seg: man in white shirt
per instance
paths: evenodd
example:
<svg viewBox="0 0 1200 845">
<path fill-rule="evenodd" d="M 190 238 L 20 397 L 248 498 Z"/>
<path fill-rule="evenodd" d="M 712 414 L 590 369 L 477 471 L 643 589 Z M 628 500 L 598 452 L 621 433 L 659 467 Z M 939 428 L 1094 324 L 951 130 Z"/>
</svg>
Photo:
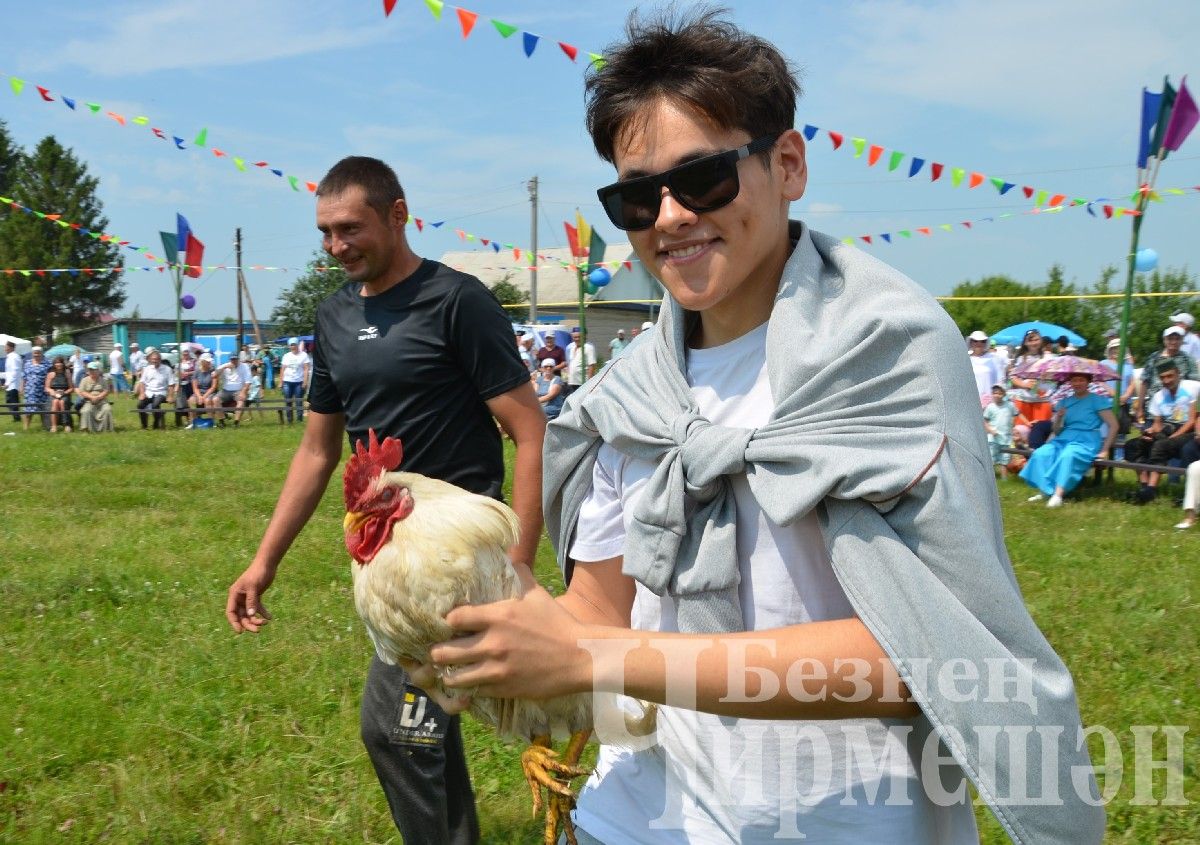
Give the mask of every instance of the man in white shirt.
<svg viewBox="0 0 1200 845">
<path fill-rule="evenodd" d="M 237 353 L 232 353 L 228 362 L 219 367 L 218 374 L 220 389 L 218 395 L 218 403 L 221 408 L 236 407 L 234 426 L 239 425 L 249 392 L 252 376 L 249 366 L 240 361 Z M 225 413 L 221 410 L 218 414 L 217 424 L 221 427 L 225 427 Z"/>
<path fill-rule="evenodd" d="M 296 421 L 304 422 L 304 399 L 311 375 L 311 360 L 307 352 L 300 349 L 299 338 L 293 337 L 288 340 L 289 349 L 281 358 L 282 389 L 283 397 L 287 405 L 286 418 L 289 424 L 293 422 L 293 408 Z"/>
<path fill-rule="evenodd" d="M 109 372 L 113 387 L 113 392 L 118 394 L 130 391 L 130 385 L 126 378 L 125 373 L 123 347 L 120 342 L 115 342 L 109 356 L 110 365 Z"/>
<path fill-rule="evenodd" d="M 13 420 L 19 422 L 21 418 L 18 412 L 19 394 L 22 384 L 24 362 L 22 358 L 16 351 L 15 343 L 10 340 L 6 342 L 5 375 L 5 400 L 12 414 Z"/>
<path fill-rule="evenodd" d="M 1180 379 L 1179 365 L 1169 358 L 1157 362 L 1157 376 L 1162 386 L 1151 398 L 1148 408 L 1148 415 L 1153 422 L 1139 438 L 1128 441 L 1125 446 L 1125 458 L 1131 462 L 1165 466 L 1170 460 L 1180 457 L 1183 450 L 1193 439 L 1196 424 L 1197 400 L 1200 396 L 1200 382 Z M 1138 475 L 1141 486 L 1135 495 L 1135 504 L 1146 504 L 1156 498 L 1161 473 L 1141 470 Z"/>
<path fill-rule="evenodd" d="M 135 383 L 140 377 L 141 372 L 147 364 L 147 355 L 141 351 L 138 342 L 135 341 L 130 344 L 129 364 L 132 377 Z"/>
<path fill-rule="evenodd" d="M 581 342 L 581 333 L 578 327 L 572 329 L 571 334 L 572 341 L 566 346 L 567 372 L 565 394 L 569 395 L 581 386 L 588 379 L 594 377 L 596 364 L 596 354 L 594 346 L 591 342 Z"/>
<path fill-rule="evenodd" d="M 988 348 L 989 335 L 977 329 L 968 336 L 969 358 L 982 404 L 985 408 L 992 400 L 991 394 L 994 386 L 1006 386 L 1006 369 L 1002 359 Z"/>
<path fill-rule="evenodd" d="M 1169 316 L 1172 323 L 1184 329 L 1185 333 L 1181 346 L 1181 351 L 1193 358 L 1200 365 L 1200 337 L 1193 330 L 1195 319 L 1188 311 Z"/>
<path fill-rule="evenodd" d="M 149 417 L 153 416 L 153 428 L 158 429 L 165 429 L 164 415 L 160 409 L 164 403 L 170 403 L 173 399 L 177 383 L 174 373 L 169 366 L 162 363 L 160 353 L 153 347 L 149 347 L 145 356 L 145 360 L 135 390 L 138 401 L 137 405 L 142 429 L 148 429 Z"/>
</svg>

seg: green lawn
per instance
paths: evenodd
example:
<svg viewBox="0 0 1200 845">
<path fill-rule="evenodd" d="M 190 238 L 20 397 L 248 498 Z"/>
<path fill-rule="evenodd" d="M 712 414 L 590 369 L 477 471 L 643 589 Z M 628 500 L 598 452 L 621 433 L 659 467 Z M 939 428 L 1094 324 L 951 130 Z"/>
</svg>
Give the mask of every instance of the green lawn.
<svg viewBox="0 0 1200 845">
<path fill-rule="evenodd" d="M 24 433 L 8 418 L 0 419 L 0 467 L 5 489 L 0 581 L 0 842 L 279 843 L 399 842 L 358 735 L 358 701 L 370 648 L 352 607 L 348 559 L 341 541 L 340 484 L 332 485 L 316 516 L 292 549 L 266 602 L 276 618 L 259 636 L 233 636 L 222 617 L 226 587 L 251 559 L 301 430 L 263 419 L 225 430 L 141 432 L 124 399 L 115 414 L 123 430 L 102 436 Z M 1106 725 L 1121 738 L 1126 764 L 1124 783 L 1109 809 L 1111 841 L 1200 843 L 1200 816 L 1190 807 L 1133 806 L 1132 725 L 1189 725 L 1185 771 L 1188 798 L 1195 801 L 1200 715 L 1197 564 L 1200 535 L 1173 532 L 1179 513 L 1169 500 L 1135 510 L 1117 497 L 1122 487 L 1090 488 L 1058 513 L 1025 503 L 1026 487 L 1017 481 L 1001 484 L 1011 553 L 1033 615 L 1076 673 L 1085 723 Z M 529 842 L 537 839 L 515 749 L 468 723 L 467 742 L 487 842 Z M 538 574 L 549 587 L 558 577 L 544 541 Z M 985 811 L 980 812 L 986 843 L 1006 841 Z"/>
</svg>

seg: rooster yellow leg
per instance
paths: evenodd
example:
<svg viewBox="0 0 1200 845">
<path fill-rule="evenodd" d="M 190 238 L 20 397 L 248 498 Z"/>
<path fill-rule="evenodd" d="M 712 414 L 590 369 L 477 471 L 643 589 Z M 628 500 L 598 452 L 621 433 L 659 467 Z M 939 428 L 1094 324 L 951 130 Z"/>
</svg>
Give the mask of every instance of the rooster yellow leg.
<svg viewBox="0 0 1200 845">
<path fill-rule="evenodd" d="M 535 817 L 542 810 L 543 804 L 541 789 L 546 788 L 546 822 L 543 842 L 547 845 L 555 845 L 560 823 L 570 845 L 576 845 L 576 839 L 570 820 L 570 813 L 575 805 L 575 794 L 569 786 L 573 778 L 586 775 L 587 771 L 576 766 L 590 735 L 590 729 L 573 733 L 562 758 L 550 747 L 549 736 L 536 736 L 522 755 L 522 766 L 533 797 Z"/>
</svg>

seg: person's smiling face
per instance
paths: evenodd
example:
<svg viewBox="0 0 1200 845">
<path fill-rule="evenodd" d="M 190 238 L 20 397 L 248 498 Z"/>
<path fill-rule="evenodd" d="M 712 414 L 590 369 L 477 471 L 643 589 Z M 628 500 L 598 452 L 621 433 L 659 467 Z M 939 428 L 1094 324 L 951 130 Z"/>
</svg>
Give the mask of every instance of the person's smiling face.
<svg viewBox="0 0 1200 845">
<path fill-rule="evenodd" d="M 398 248 L 408 210 L 403 200 L 398 200 L 385 217 L 367 204 L 365 190 L 358 186 L 352 186 L 339 194 L 319 197 L 317 201 L 317 227 L 322 232 L 322 248 L 340 263 L 350 279 L 371 286 L 383 286 L 400 272 Z"/>
<path fill-rule="evenodd" d="M 737 324 L 736 332 L 745 332 L 767 319 L 790 248 L 787 232 L 789 202 L 803 195 L 806 179 L 802 137 L 793 131 L 784 134 L 768 153 L 769 167 L 764 167 L 760 156 L 754 155 L 736 164 L 740 188 L 734 201 L 713 211 L 698 214 L 683 206 L 664 186 L 656 223 L 648 229 L 627 232 L 635 252 L 685 310 L 713 313 L 719 322 Z M 620 181 L 656 174 L 695 159 L 738 148 L 752 139 L 744 129 L 723 129 L 697 113 L 663 99 L 647 108 L 644 118 L 631 121 L 617 140 L 614 159 Z"/>
</svg>

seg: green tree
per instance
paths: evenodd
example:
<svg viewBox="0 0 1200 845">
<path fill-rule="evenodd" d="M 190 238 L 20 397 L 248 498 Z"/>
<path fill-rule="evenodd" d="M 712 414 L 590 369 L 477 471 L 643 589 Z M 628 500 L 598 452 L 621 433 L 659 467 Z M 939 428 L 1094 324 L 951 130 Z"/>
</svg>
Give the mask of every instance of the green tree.
<svg viewBox="0 0 1200 845">
<path fill-rule="evenodd" d="M 283 335 L 310 335 L 315 325 L 317 307 L 326 298 L 347 283 L 348 279 L 340 265 L 323 251 L 319 250 L 314 253 L 310 269 L 299 277 L 291 288 L 281 292 L 276 306 L 271 314 L 271 320 L 277 322 Z"/>
<path fill-rule="evenodd" d="M 957 325 L 964 336 L 976 330 L 981 330 L 989 334 L 1016 323 L 1036 318 L 1029 316 L 1031 301 L 986 299 L 970 300 L 946 300 L 943 305 Z M 1015 280 L 1007 276 L 990 276 L 975 282 L 962 282 L 951 291 L 952 297 L 995 297 L 1028 296 L 1034 293 L 1032 286 Z"/>
<path fill-rule="evenodd" d="M 0 120 L 0 196 L 12 197 L 10 191 L 17 172 L 20 155 L 20 148 L 16 145 L 8 131 L 4 122 Z"/>
<path fill-rule="evenodd" d="M 510 317 L 513 322 L 528 322 L 530 310 L 528 304 L 530 297 L 529 293 L 520 289 L 510 281 L 512 273 L 508 273 L 500 280 L 490 287 L 490 289 Z"/>
<path fill-rule="evenodd" d="M 119 246 L 99 239 L 108 225 L 97 194 L 98 180 L 88 174 L 87 166 L 49 135 L 30 153 L 20 152 L 8 195 L 34 210 L 62 214 L 62 220 L 80 224 L 91 236 L 33 214 L 11 213 L 0 219 L 0 267 L 31 270 L 52 269 L 61 271 L 8 275 L 0 289 L 0 323 L 8 332 L 25 336 L 52 335 L 55 327 L 76 326 L 91 322 L 100 314 L 118 309 L 125 301 L 123 273 L 104 270 L 85 272 L 80 268 L 109 268 L 121 266 Z M 0 138 L 0 160 L 4 157 L 5 138 Z"/>
</svg>

